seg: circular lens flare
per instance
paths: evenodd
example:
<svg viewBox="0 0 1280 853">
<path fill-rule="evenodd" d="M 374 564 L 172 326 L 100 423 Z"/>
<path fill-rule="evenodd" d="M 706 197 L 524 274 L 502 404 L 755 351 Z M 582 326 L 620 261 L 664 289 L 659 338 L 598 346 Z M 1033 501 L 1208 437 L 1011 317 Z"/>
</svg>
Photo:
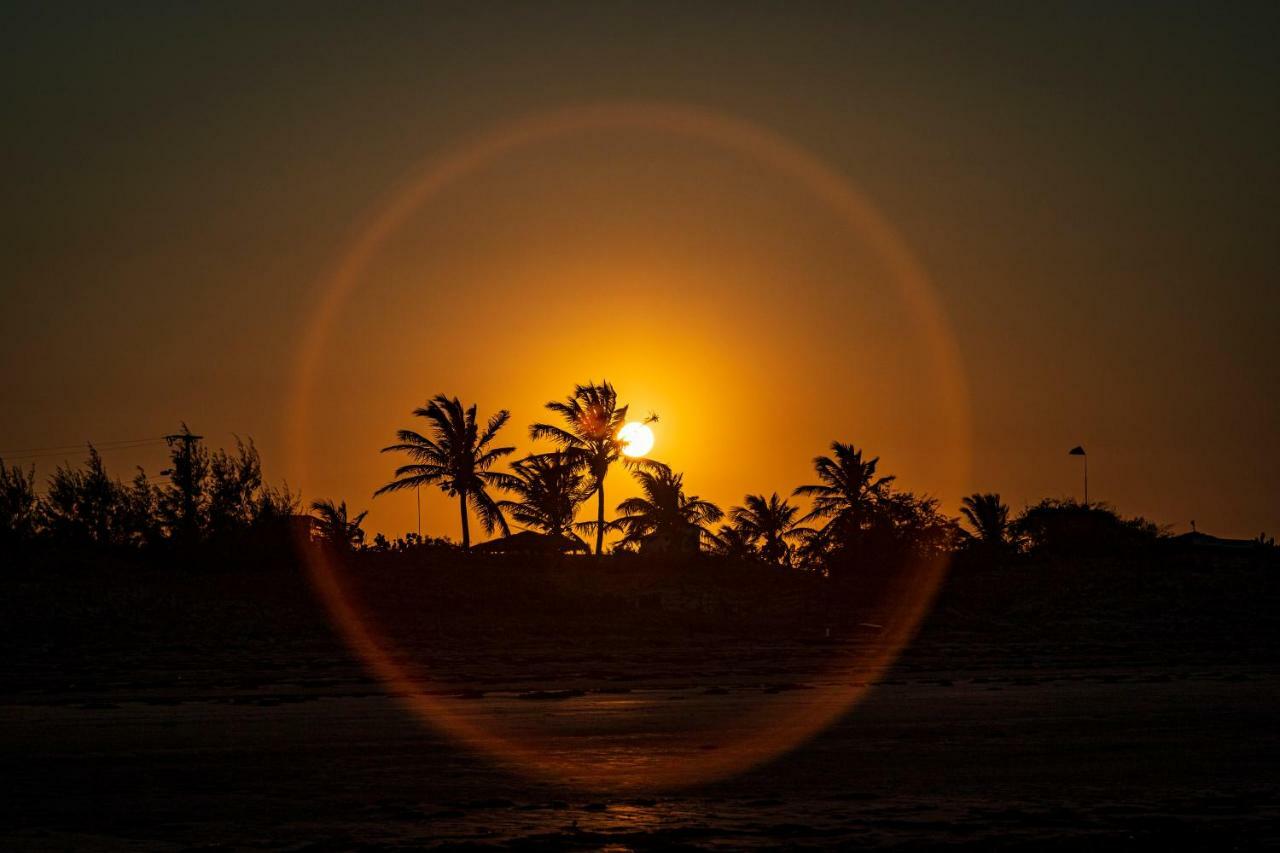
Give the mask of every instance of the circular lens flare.
<svg viewBox="0 0 1280 853">
<path fill-rule="evenodd" d="M 632 421 L 625 424 L 619 431 L 617 437 L 623 444 L 622 453 L 629 457 L 643 457 L 652 450 L 654 443 L 654 435 L 650 427 L 639 421 Z"/>
<path fill-rule="evenodd" d="M 886 592 L 874 642 L 834 650 L 828 665 L 835 678 L 817 689 L 795 693 L 805 702 L 760 701 L 743 706 L 732 719 L 717 720 L 714 739 L 693 720 L 681 731 L 668 732 L 666 751 L 632 748 L 617 761 L 603 761 L 577 738 L 557 738 L 556 716 L 545 717 L 543 728 L 505 728 L 475 712 L 474 705 L 450 699 L 433 676 L 431 656 L 415 661 L 356 592 L 352 575 L 334 554 L 302 542 L 298 545 L 315 587 L 348 644 L 387 687 L 403 698 L 421 719 L 502 761 L 533 775 L 588 788 L 665 789 L 712 781 L 763 763 L 802 743 L 845 713 L 895 660 L 930 606 L 948 566 L 944 555 L 923 557 L 896 574 Z M 441 191 L 517 150 L 591 132 L 657 132 L 749 156 L 798 182 L 842 221 L 852 236 L 869 244 L 889 272 L 911 318 L 920 349 L 942 384 L 936 423 L 948 452 L 938 456 L 939 468 L 956 482 L 967 482 L 970 425 L 967 391 L 959 350 L 935 291 L 904 240 L 857 187 L 813 155 L 771 131 L 734 118 L 679 105 L 655 103 L 608 103 L 573 108 L 511 122 L 439 158 L 432 158 L 359 229 L 330 276 L 326 276 L 297 354 L 297 369 L 289 406 L 291 464 L 305 481 L 314 445 L 315 394 L 320 381 L 317 364 L 327 348 L 331 329 L 379 250 L 413 213 L 434 200 Z"/>
</svg>

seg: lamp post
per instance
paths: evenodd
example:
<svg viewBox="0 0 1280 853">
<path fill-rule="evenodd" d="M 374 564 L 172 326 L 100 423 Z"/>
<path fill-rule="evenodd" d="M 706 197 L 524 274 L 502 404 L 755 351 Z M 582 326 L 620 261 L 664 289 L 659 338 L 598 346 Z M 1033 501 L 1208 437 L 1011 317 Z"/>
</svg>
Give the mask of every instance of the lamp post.
<svg viewBox="0 0 1280 853">
<path fill-rule="evenodd" d="M 1088 477 L 1087 454 L 1083 447 L 1078 445 L 1069 451 L 1069 455 L 1078 456 L 1083 457 L 1084 487 L 1084 505 L 1087 507 L 1089 503 L 1088 498 Z"/>
</svg>

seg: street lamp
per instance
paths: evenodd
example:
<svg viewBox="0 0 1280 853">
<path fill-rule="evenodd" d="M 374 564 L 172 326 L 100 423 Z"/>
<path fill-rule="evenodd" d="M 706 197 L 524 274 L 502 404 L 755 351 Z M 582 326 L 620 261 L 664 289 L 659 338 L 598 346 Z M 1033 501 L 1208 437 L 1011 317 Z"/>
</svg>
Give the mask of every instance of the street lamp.
<svg viewBox="0 0 1280 853">
<path fill-rule="evenodd" d="M 1087 507 L 1089 503 L 1088 498 L 1088 477 L 1087 454 L 1083 447 L 1078 445 L 1069 451 L 1069 455 L 1078 456 L 1083 457 L 1084 477 L 1084 505 Z"/>
</svg>

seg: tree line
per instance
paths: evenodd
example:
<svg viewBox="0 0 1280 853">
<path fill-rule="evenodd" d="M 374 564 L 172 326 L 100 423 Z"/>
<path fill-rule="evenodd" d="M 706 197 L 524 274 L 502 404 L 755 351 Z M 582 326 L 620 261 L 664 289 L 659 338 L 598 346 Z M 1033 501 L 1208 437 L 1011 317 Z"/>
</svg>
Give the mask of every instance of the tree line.
<svg viewBox="0 0 1280 853">
<path fill-rule="evenodd" d="M 1048 545 L 1069 547 L 1071 542 L 1105 542 L 1108 546 L 1154 540 L 1161 530 L 1143 518 L 1123 519 L 1104 505 L 1046 500 L 1015 515 L 995 492 L 965 496 L 958 519 L 942 514 L 937 499 L 898 488 L 894 477 L 879 473 L 879 460 L 850 443 L 832 442 L 829 453 L 813 459 L 815 482 L 795 487 L 786 498 L 775 492 L 744 495 L 742 503 L 726 510 L 686 490 L 683 474 L 657 460 L 625 457 L 619 433 L 630 412 L 609 382 L 579 384 L 567 398 L 545 403 L 554 418 L 529 426 L 529 438 L 551 442 L 553 451 L 526 455 L 499 471 L 496 466 L 517 451 L 498 440 L 511 415 L 503 409 L 482 422 L 477 407 L 440 393 L 412 413 L 426 422 L 425 430 L 403 429 L 383 451 L 409 457 L 374 495 L 425 486 L 438 488 L 458 502 L 462 549 L 471 548 L 470 519 L 473 514 L 487 533 L 511 534 L 510 522 L 564 544 L 564 550 L 589 550 L 579 533 L 594 537 L 594 554 L 603 554 L 606 533 L 620 533 L 615 552 L 701 550 L 726 556 L 839 575 L 869 564 L 886 565 L 924 556 L 964 550 L 997 558 Z M 641 493 L 616 504 L 614 519 L 606 519 L 607 475 L 619 462 L 635 480 Z M 580 508 L 594 499 L 595 519 L 577 522 Z M 334 538 L 349 546 L 359 538 L 349 532 Z"/>
<path fill-rule="evenodd" d="M 274 487 L 264 483 L 260 455 L 252 441 L 237 440 L 234 450 L 211 450 L 183 424 L 180 432 L 166 437 L 169 449 L 169 466 L 160 473 L 161 481 L 156 483 L 141 467 L 128 483 L 109 476 L 99 451 L 90 443 L 87 462 L 80 466 L 60 464 L 49 478 L 44 496 L 37 494 L 34 469 L 0 462 L 0 547 L 8 550 L 34 542 L 48 542 L 67 547 L 130 550 L 233 542 L 257 532 L 279 528 L 298 511 L 301 502 L 286 486 Z"/>
<path fill-rule="evenodd" d="M 512 524 L 561 551 L 605 552 L 606 535 L 617 534 L 614 552 L 704 552 L 837 576 L 871 565 L 885 567 L 920 557 L 960 551 L 1000 557 L 1047 546 L 1066 550 L 1086 542 L 1111 546 L 1156 539 L 1160 529 L 1143 519 L 1123 519 L 1103 505 L 1047 500 L 1014 515 L 997 493 L 972 494 L 963 499 L 958 519 L 943 514 L 935 498 L 901 489 L 879 470 L 879 461 L 851 443 L 837 442 L 813 460 L 814 482 L 797 486 L 785 497 L 776 492 L 749 494 L 727 510 L 686 490 L 684 474 L 657 460 L 625 457 L 619 433 L 630 412 L 609 382 L 578 384 L 566 398 L 545 404 L 553 417 L 528 427 L 531 440 L 549 442 L 554 449 L 510 460 L 517 449 L 499 440 L 511 417 L 505 409 L 482 421 L 477 407 L 440 393 L 412 412 L 426 427 L 398 430 L 395 442 L 381 451 L 406 457 L 374 496 L 425 486 L 437 488 L 457 501 L 462 550 L 470 549 L 472 516 L 489 535 L 512 533 Z M 277 528 L 300 510 L 300 499 L 287 488 L 265 484 L 259 454 L 251 441 L 237 441 L 234 450 L 210 450 L 184 426 L 168 438 L 171 462 L 157 485 L 142 470 L 128 483 L 109 477 L 98 451 L 90 445 L 88 461 L 82 467 L 58 466 L 43 497 L 36 494 L 34 472 L 0 462 L 0 547 L 36 541 L 123 550 L 234 541 L 261 530 Z M 367 543 L 362 525 L 366 512 L 351 513 L 345 501 L 316 500 L 309 506 L 317 535 L 341 549 L 393 550 L 446 543 L 412 534 L 391 544 L 382 534 Z M 620 463 L 641 492 L 616 504 L 614 518 L 607 518 L 606 486 L 609 473 Z M 578 522 L 580 508 L 594 501 L 595 518 Z"/>
</svg>

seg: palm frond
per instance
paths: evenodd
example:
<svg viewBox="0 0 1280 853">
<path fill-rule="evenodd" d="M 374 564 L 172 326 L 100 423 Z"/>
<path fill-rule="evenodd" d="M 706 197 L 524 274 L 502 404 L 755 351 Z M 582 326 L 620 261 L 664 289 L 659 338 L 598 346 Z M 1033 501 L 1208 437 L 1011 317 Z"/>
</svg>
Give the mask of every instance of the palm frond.
<svg viewBox="0 0 1280 853">
<path fill-rule="evenodd" d="M 585 444 L 581 438 L 566 430 L 554 425 L 542 423 L 536 423 L 530 426 L 530 437 L 534 440 L 549 440 L 565 448 L 572 448 Z"/>
<path fill-rule="evenodd" d="M 583 532 L 591 534 L 595 534 L 598 530 L 603 529 L 605 533 L 620 529 L 620 519 L 614 520 L 607 520 L 603 522 L 596 520 L 587 520 L 574 523 L 574 528 Z"/>
<path fill-rule="evenodd" d="M 487 533 L 491 534 L 496 527 L 500 527 L 504 535 L 510 535 L 509 527 L 501 508 L 493 498 L 484 491 L 472 491 L 468 493 L 468 501 Z"/>
<path fill-rule="evenodd" d="M 510 412 L 504 409 L 491 416 L 483 432 L 476 443 L 476 447 L 477 451 L 483 451 L 488 444 L 493 440 L 499 430 L 507 423 L 510 418 Z M 508 452 L 514 451 L 514 448 L 509 448 Z"/>
<path fill-rule="evenodd" d="M 491 449 L 477 457 L 474 462 L 475 466 L 478 470 L 486 470 L 499 460 L 515 452 L 515 447 L 511 446 L 505 446 Z"/>
</svg>

